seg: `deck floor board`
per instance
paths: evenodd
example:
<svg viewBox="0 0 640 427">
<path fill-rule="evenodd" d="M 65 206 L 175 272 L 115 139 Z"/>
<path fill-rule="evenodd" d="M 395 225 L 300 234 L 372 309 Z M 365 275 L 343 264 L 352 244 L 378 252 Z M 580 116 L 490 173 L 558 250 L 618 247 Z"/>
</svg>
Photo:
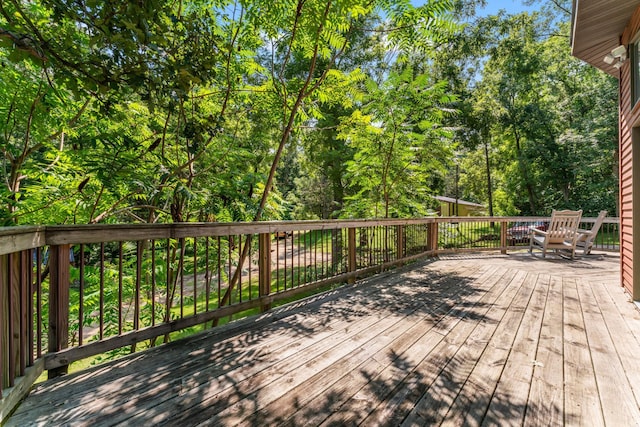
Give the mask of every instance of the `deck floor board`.
<svg viewBox="0 0 640 427">
<path fill-rule="evenodd" d="M 8 421 L 7 426 L 214 425 L 218 426 L 311 425 L 410 425 L 640 425 L 640 312 L 619 286 L 619 258 L 614 254 L 599 253 L 573 261 L 520 254 L 506 255 L 453 255 L 423 261 L 277 309 L 256 318 L 242 320 L 195 336 L 38 385 Z"/>
</svg>

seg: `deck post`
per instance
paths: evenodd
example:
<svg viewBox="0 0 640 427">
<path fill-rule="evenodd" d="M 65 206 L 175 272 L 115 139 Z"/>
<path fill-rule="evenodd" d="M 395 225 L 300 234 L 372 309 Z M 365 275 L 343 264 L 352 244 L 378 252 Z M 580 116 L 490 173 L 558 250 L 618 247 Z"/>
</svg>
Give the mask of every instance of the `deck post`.
<svg viewBox="0 0 640 427">
<path fill-rule="evenodd" d="M 20 253 L 12 253 L 7 256 L 8 282 L 8 299 L 7 313 L 5 317 L 7 320 L 7 337 L 8 358 L 7 362 L 8 368 L 8 385 L 12 388 L 15 384 L 15 378 L 23 374 L 24 372 L 22 361 L 24 356 L 21 352 L 22 348 L 21 344 L 23 341 L 22 330 L 23 322 L 21 322 L 23 303 L 21 300 L 22 288 L 20 268 L 20 262 L 21 258 Z"/>
<path fill-rule="evenodd" d="M 10 319 L 9 318 L 9 309 L 10 308 L 8 287 L 10 274 L 8 267 L 9 263 L 9 255 L 2 255 L 0 258 L 0 342 L 0 399 L 4 389 L 10 386 L 9 381 L 9 361 L 10 357 L 8 341 Z"/>
<path fill-rule="evenodd" d="M 404 249 L 404 226 L 402 225 L 397 225 L 396 228 L 396 232 L 397 236 L 396 243 L 397 248 L 396 249 L 396 254 L 397 259 L 405 258 L 403 257 L 405 256 Z"/>
<path fill-rule="evenodd" d="M 438 250 L 438 224 L 436 221 L 427 224 L 428 231 L 427 242 L 427 250 L 431 252 L 435 255 Z"/>
<path fill-rule="evenodd" d="M 33 307 L 31 289 L 32 274 L 30 274 L 31 266 L 31 253 L 28 249 L 20 252 L 15 261 L 14 270 L 19 281 L 17 288 L 19 289 L 18 297 L 20 302 L 18 318 L 20 335 L 19 340 L 19 375 L 24 377 L 27 366 L 31 365 L 33 357 L 32 351 L 33 347 L 33 335 L 30 333 L 31 329 L 32 315 L 31 311 Z"/>
<path fill-rule="evenodd" d="M 259 297 L 269 296 L 271 288 L 271 233 L 259 233 L 259 256 L 258 260 L 259 278 Z M 265 312 L 271 309 L 271 303 L 263 303 L 261 306 L 261 312 Z"/>
<path fill-rule="evenodd" d="M 505 221 L 501 221 L 500 224 L 500 243 L 501 251 L 502 255 L 507 253 L 507 222 Z"/>
<path fill-rule="evenodd" d="M 69 258 L 70 248 L 69 244 L 50 246 L 50 276 L 49 299 L 49 318 L 48 351 L 52 353 L 62 350 L 68 347 L 69 292 L 70 272 L 70 262 Z M 68 369 L 68 364 L 57 368 L 49 370 L 48 375 L 49 379 L 66 374 Z"/>
<path fill-rule="evenodd" d="M 356 260 L 357 262 L 356 255 L 356 228 L 348 228 L 348 241 L 347 245 L 348 253 L 348 272 L 355 272 L 357 269 Z M 354 284 L 356 280 L 355 276 L 350 276 L 348 280 L 348 284 Z"/>
</svg>

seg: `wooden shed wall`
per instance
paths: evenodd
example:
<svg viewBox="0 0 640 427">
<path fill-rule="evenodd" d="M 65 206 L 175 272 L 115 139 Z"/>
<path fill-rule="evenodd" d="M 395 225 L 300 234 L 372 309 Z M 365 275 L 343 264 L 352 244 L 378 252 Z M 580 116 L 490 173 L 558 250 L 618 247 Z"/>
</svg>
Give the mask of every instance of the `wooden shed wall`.
<svg viewBox="0 0 640 427">
<path fill-rule="evenodd" d="M 620 102 L 619 118 L 620 170 L 620 183 L 621 257 L 621 276 L 622 284 L 633 296 L 636 300 L 640 299 L 640 284 L 634 285 L 634 263 L 638 272 L 640 272 L 640 240 L 638 240 L 639 247 L 635 250 L 638 256 L 634 258 L 634 229 L 640 230 L 640 193 L 634 199 L 634 181 L 640 182 L 640 101 L 635 106 L 631 106 L 631 72 L 630 61 L 627 61 L 620 70 L 619 98 Z M 628 46 L 640 29 L 640 9 L 638 7 L 631 18 L 621 38 L 621 43 Z M 634 209 L 637 213 L 635 220 L 633 215 Z M 636 279 L 640 283 L 640 273 Z M 636 175 L 634 180 L 634 170 Z M 640 188 L 640 184 L 636 185 Z"/>
</svg>

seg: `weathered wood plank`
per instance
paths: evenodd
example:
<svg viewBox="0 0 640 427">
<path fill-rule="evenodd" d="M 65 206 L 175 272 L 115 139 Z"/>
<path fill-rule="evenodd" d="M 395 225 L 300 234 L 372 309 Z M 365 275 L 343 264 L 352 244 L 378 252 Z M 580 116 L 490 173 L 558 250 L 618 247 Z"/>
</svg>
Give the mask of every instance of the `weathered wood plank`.
<svg viewBox="0 0 640 427">
<path fill-rule="evenodd" d="M 610 284 L 605 288 L 613 304 L 622 317 L 628 329 L 635 338 L 635 340 L 640 342 L 640 311 L 636 305 L 632 302 L 629 294 L 625 293 L 624 288 L 621 287 L 619 281 L 615 281 L 611 282 L 604 282 Z"/>
<path fill-rule="evenodd" d="M 17 404 L 29 394 L 29 391 L 36 380 L 43 372 L 44 364 L 43 358 L 35 361 L 33 366 L 26 368 L 25 375 L 17 379 L 16 380 L 14 386 L 4 391 L 0 400 L 0 424 L 6 420 L 12 409 L 16 407 Z"/>
<path fill-rule="evenodd" d="M 595 374 L 604 418 L 607 424 L 614 425 L 640 425 L 640 411 L 624 368 L 621 363 L 619 353 L 611 350 L 617 348 L 610 334 L 609 327 L 613 327 L 615 323 L 613 318 L 609 323 L 603 317 L 601 309 L 594 297 L 591 287 L 587 285 L 586 280 L 580 278 L 578 285 L 580 290 L 579 295 L 584 317 L 585 327 Z"/>
<path fill-rule="evenodd" d="M 527 398 L 529 393 L 538 342 L 545 304 L 549 288 L 545 281 L 540 280 L 535 283 L 535 289 L 527 306 L 510 353 L 499 381 L 493 395 L 482 425 L 491 425 L 501 422 L 507 413 L 510 423 L 517 424 L 521 423 L 527 410 Z M 546 276 L 538 276 L 539 279 L 547 279 Z"/>
<path fill-rule="evenodd" d="M 0 227 L 0 255 L 4 255 L 30 249 L 37 248 L 44 245 L 45 237 L 44 233 L 45 227 Z"/>
<path fill-rule="evenodd" d="M 8 425 L 91 425 L 95 427 L 118 425 L 192 424 L 215 425 L 384 425 L 419 424 L 430 421 L 447 425 L 490 423 L 594 425 L 604 422 L 600 400 L 608 408 L 624 393 L 623 400 L 637 405 L 637 355 L 640 348 L 634 328 L 640 317 L 627 296 L 601 284 L 617 285 L 617 260 L 609 257 L 583 259 L 572 262 L 557 259 L 542 261 L 526 256 L 483 257 L 464 255 L 418 263 L 271 312 L 116 361 L 39 385 L 9 421 Z M 618 366 L 605 367 L 604 362 L 613 356 Z M 612 387 L 600 387 L 601 381 L 612 381 Z M 578 292 L 576 277 L 583 277 Z"/>
<path fill-rule="evenodd" d="M 435 218 L 420 218 L 416 219 L 385 219 L 349 220 L 291 221 L 273 221 L 238 223 L 183 223 L 161 224 L 120 224 L 116 225 L 100 224 L 64 226 L 46 226 L 46 243 L 53 245 L 89 243 L 96 243 L 112 241 L 133 241 L 151 239 L 236 235 L 247 234 L 274 233 L 280 231 L 301 231 L 343 229 L 351 227 L 393 226 L 400 225 L 425 224 L 433 223 Z M 482 218 L 461 218 L 457 221 L 482 221 Z M 4 241 L 0 233 L 0 244 Z"/>
<path fill-rule="evenodd" d="M 593 426 L 604 425 L 602 410 L 597 392 L 597 386 L 589 349 L 582 312 L 579 301 L 575 278 L 564 278 L 563 284 L 564 300 L 564 319 L 563 323 L 564 337 L 564 370 L 565 384 L 564 423 L 572 425 L 589 425 Z"/>
<path fill-rule="evenodd" d="M 237 392 L 236 386 L 242 386 L 246 383 L 245 387 L 250 390 L 259 385 L 266 379 L 270 379 L 277 378 L 296 368 L 297 365 L 339 344 L 332 338 L 328 339 L 324 339 L 316 334 L 316 345 L 308 351 L 301 349 L 294 349 L 295 355 L 286 360 L 287 370 L 282 371 L 282 367 L 275 366 L 275 362 L 284 362 L 276 357 L 273 365 L 269 366 L 256 367 L 256 372 L 244 371 L 240 377 L 235 379 L 234 385 L 217 391 L 209 386 L 204 385 L 205 388 L 193 391 L 199 394 L 199 398 L 204 399 L 209 395 L 215 393 L 216 401 L 223 403 L 217 407 L 224 409 L 225 404 L 231 404 L 239 398 L 228 394 Z M 357 323 L 350 322 L 345 330 L 348 334 L 347 339 L 366 327 L 359 328 Z M 363 308 L 347 302 L 347 306 L 342 309 L 358 316 Z M 332 308 L 330 311 L 332 315 L 340 314 L 340 309 Z M 167 401 L 171 408 L 175 408 L 176 399 Z M 375 288 L 364 287 L 365 292 L 375 292 Z M 167 411 L 168 416 L 172 415 L 176 416 L 175 411 L 172 409 Z M 162 397 L 154 396 L 152 401 L 157 402 Z M 397 279 L 390 282 L 392 286 Z M 336 331 L 340 328 L 332 328 Z M 389 289 L 394 289 L 391 285 Z M 211 410 L 216 409 L 211 406 Z M 234 374 L 230 371 L 229 375 Z M 175 397 L 171 394 L 170 398 Z M 362 286 L 366 286 L 365 282 Z"/>
<path fill-rule="evenodd" d="M 138 411 L 144 411 L 182 394 L 187 384 L 179 378 L 198 374 L 198 378 L 188 380 L 188 387 L 196 388 L 210 378 L 230 376 L 236 371 L 242 371 L 243 375 L 250 376 L 254 368 L 245 369 L 238 361 L 248 359 L 263 360 L 265 340 L 271 351 L 269 360 L 275 363 L 315 343 L 325 335 L 330 335 L 343 328 L 351 326 L 354 334 L 360 329 L 352 325 L 348 316 L 334 315 L 346 312 L 346 308 L 334 307 L 333 316 L 328 313 L 312 322 L 305 322 L 305 316 L 295 317 L 306 307 L 299 303 L 299 309 L 291 313 L 292 319 L 279 318 L 276 311 L 263 316 L 264 322 L 244 321 L 245 326 L 273 326 L 264 331 L 264 337 L 257 335 L 249 341 L 236 342 L 236 336 L 243 332 L 230 323 L 228 333 L 217 334 L 215 329 L 213 335 L 204 334 L 195 341 L 189 340 L 185 349 L 181 343 L 174 343 L 129 357 L 129 363 L 143 363 L 147 360 L 159 369 L 167 369 L 176 380 L 167 384 L 159 383 L 145 370 L 132 370 L 118 362 L 111 363 L 116 369 L 105 372 L 98 368 L 94 370 L 103 372 L 97 377 L 93 371 L 67 380 L 73 389 L 67 396 L 68 400 L 83 401 L 89 396 L 96 408 L 100 408 L 97 418 L 109 422 L 122 421 Z M 41 418 L 47 418 L 47 386 L 33 393 L 42 399 L 37 405 L 41 409 Z M 113 397 L 122 394 L 136 394 L 122 403 Z M 115 382 L 117 387 L 104 389 L 99 386 L 106 382 Z M 292 332 L 299 335 L 295 346 L 290 346 Z M 284 327 L 280 324 L 270 325 L 275 320 L 281 320 L 294 328 Z M 255 370 L 259 372 L 265 365 L 256 365 Z M 23 405 L 25 410 L 30 409 L 29 405 Z M 125 376 L 120 369 L 127 369 Z M 250 332 L 251 328 L 244 328 L 245 332 Z M 358 306 L 351 306 L 357 312 Z"/>
<path fill-rule="evenodd" d="M 383 304 L 375 304 L 377 308 L 375 312 L 385 313 L 381 319 L 347 340 L 340 339 L 334 340 L 335 345 L 323 352 L 314 354 L 311 359 L 301 364 L 287 364 L 290 369 L 285 372 L 267 372 L 265 378 L 269 379 L 268 383 L 262 388 L 251 385 L 238 384 L 240 394 L 244 395 L 243 399 L 216 413 L 216 417 L 224 419 L 226 423 L 234 425 L 243 419 L 246 414 L 250 414 L 254 411 L 278 399 L 284 394 L 317 374 L 323 373 L 332 366 L 344 359 L 347 367 L 357 366 L 360 358 L 368 356 L 382 348 L 390 341 L 397 328 L 404 328 L 403 321 L 421 308 L 421 304 L 406 304 L 398 310 L 390 310 Z M 206 411 L 201 411 L 196 415 L 195 422 L 203 422 L 212 415 Z M 192 414 L 188 421 L 195 421 Z"/>
<path fill-rule="evenodd" d="M 230 351 L 227 360 L 232 369 L 220 371 L 218 361 L 215 355 L 206 355 L 209 364 L 214 363 L 211 368 L 200 369 L 196 372 L 201 379 L 189 377 L 195 373 L 187 371 L 175 373 L 186 377 L 178 391 L 169 389 L 163 390 L 155 390 L 151 388 L 125 404 L 126 407 L 137 408 L 141 411 L 150 409 L 149 405 L 158 406 L 166 402 L 171 409 L 164 412 L 164 416 L 176 415 L 174 409 L 179 401 L 185 400 L 184 405 L 188 408 L 190 396 L 186 390 L 185 383 L 197 395 L 204 393 L 199 398 L 205 399 L 208 392 L 215 393 L 217 401 L 236 391 L 236 384 L 248 383 L 249 389 L 272 375 L 282 375 L 282 366 L 277 366 L 278 362 L 282 365 L 287 361 L 287 370 L 295 369 L 296 363 L 302 363 L 314 355 L 338 344 L 331 339 L 323 340 L 323 331 L 329 336 L 341 330 L 344 326 L 327 324 L 327 319 L 342 320 L 346 322 L 344 327 L 351 334 L 356 334 L 362 329 L 366 329 L 367 325 L 360 326 L 353 322 L 353 315 L 358 319 L 365 308 L 351 302 L 340 300 L 338 305 L 323 309 L 320 317 L 324 320 L 318 323 L 323 328 L 318 330 L 307 329 L 304 339 L 309 339 L 314 347 L 306 349 L 300 345 L 300 338 L 296 336 L 296 346 L 290 347 L 291 337 L 282 346 L 282 355 L 278 351 L 278 347 L 271 343 L 270 333 L 263 337 L 265 341 L 259 340 L 260 344 L 255 350 L 245 342 L 235 344 L 231 342 L 221 343 L 222 348 L 230 349 L 235 347 L 244 351 Z M 257 354 L 262 354 L 265 343 L 272 349 L 269 360 L 263 360 L 255 366 L 251 365 L 247 368 L 236 361 L 248 358 L 255 358 Z M 210 378 L 220 376 L 225 378 L 235 376 L 234 383 L 215 384 L 212 390 L 211 385 L 205 384 Z M 362 284 L 362 299 L 370 292 L 375 292 L 375 288 L 368 289 L 366 282 Z M 123 416 L 114 406 L 114 413 L 109 422 Z M 372 321 L 375 319 L 363 317 L 363 321 Z M 229 396 L 232 401 L 238 396 Z M 108 407 L 101 412 L 112 410 Z M 304 361 L 294 363 L 298 359 Z"/>
<path fill-rule="evenodd" d="M 454 358 L 460 347 L 467 339 L 475 327 L 476 320 L 481 318 L 500 295 L 504 292 L 506 284 L 510 283 L 516 273 L 515 271 L 498 270 L 493 276 L 485 277 L 486 283 L 491 287 L 476 304 L 464 304 L 450 315 L 450 323 L 444 327 L 443 333 L 445 337 L 433 350 L 427 354 L 401 383 L 393 389 L 392 393 L 385 397 L 370 415 L 362 423 L 373 425 L 400 425 L 406 417 L 444 371 L 445 366 Z M 479 282 L 484 282 L 482 277 Z M 460 321 L 455 321 L 456 316 Z"/>
<path fill-rule="evenodd" d="M 535 359 L 533 376 L 524 425 L 528 426 L 559 425 L 563 424 L 564 401 L 563 352 L 563 301 L 562 278 L 553 276 L 550 280 L 550 286 L 540 333 L 540 338 Z"/>
<path fill-rule="evenodd" d="M 621 290 L 619 283 L 608 283 L 596 282 L 591 286 L 598 304 L 604 316 L 607 320 L 607 327 L 611 334 L 612 340 L 624 369 L 636 401 L 636 406 L 640 408 L 640 370 L 637 369 L 640 352 L 640 312 L 633 303 L 612 297 L 612 293 L 620 294 Z M 625 337 L 625 339 L 617 339 L 617 337 Z"/>
<path fill-rule="evenodd" d="M 512 284 L 505 289 L 498 299 L 478 322 L 470 337 L 463 343 L 452 360 L 450 360 L 442 374 L 415 406 L 411 413 L 403 422 L 404 426 L 432 425 L 441 424 L 449 411 L 461 406 L 467 407 L 468 402 L 474 401 L 474 397 L 469 398 L 468 391 L 463 389 L 483 352 L 512 304 L 522 304 L 522 310 L 528 301 L 532 290 L 536 279 L 523 272 L 517 272 Z M 494 390 L 484 390 L 476 388 L 476 384 L 468 383 L 477 402 L 485 400 L 484 405 L 488 405 Z M 504 414 L 503 419 L 508 419 L 508 414 Z M 467 414 L 460 414 L 464 420 Z M 453 416 L 451 422 L 457 422 Z M 478 413 L 470 416 L 477 417 Z M 482 408 L 482 415 L 486 410 Z"/>
<path fill-rule="evenodd" d="M 517 278 L 522 284 L 514 299 L 510 301 L 503 299 L 500 303 L 504 315 L 500 320 L 495 332 L 488 342 L 467 380 L 452 405 L 442 425 L 456 426 L 464 424 L 470 426 L 479 425 L 484 417 L 510 352 L 525 311 L 535 287 L 541 282 L 549 279 L 545 277 L 537 281 L 538 275 L 529 273 L 525 279 Z M 503 413 L 505 421 L 510 419 L 510 413 Z M 517 283 L 513 283 L 514 288 Z"/>
<path fill-rule="evenodd" d="M 9 338 L 8 334 L 9 314 L 9 294 L 8 289 L 10 272 L 8 267 L 9 255 L 0 255 L 0 399 L 2 396 L 2 391 L 9 386 L 9 382 L 8 378 L 9 372 L 9 355 L 8 346 Z"/>
<path fill-rule="evenodd" d="M 431 315 L 406 329 L 400 328 L 401 333 L 395 341 L 360 364 L 356 369 L 345 375 L 345 371 L 325 387 L 320 383 L 328 383 L 325 375 L 318 375 L 317 380 L 318 384 L 309 384 L 308 380 L 292 395 L 296 397 L 295 402 L 290 399 L 286 402 L 278 401 L 257 413 L 250 419 L 245 421 L 244 426 L 259 420 L 269 421 L 269 414 L 287 414 L 281 417 L 289 425 L 338 423 L 348 425 L 356 423 L 372 410 L 381 397 L 390 392 L 409 373 L 409 369 L 419 363 L 411 356 L 427 354 L 444 338 L 441 325 L 452 320 L 450 315 L 453 309 L 450 301 L 458 299 L 465 290 L 459 284 L 459 277 L 451 277 L 452 293 L 449 297 L 443 298 Z M 479 299 L 485 291 L 478 288 L 469 298 L 469 302 Z M 333 397 L 329 405 L 322 404 L 322 396 L 331 393 Z M 455 321 L 460 321 L 459 316 L 455 316 Z M 442 282 L 438 287 L 445 286 Z M 296 411 L 297 406 L 302 408 Z"/>
<path fill-rule="evenodd" d="M 51 246 L 50 263 L 49 309 L 48 348 L 49 352 L 56 352 L 67 348 L 69 339 L 68 332 L 69 328 L 70 270 L 69 257 L 70 245 Z M 63 365 L 51 370 L 48 373 L 50 379 L 67 373 L 68 366 Z"/>
</svg>

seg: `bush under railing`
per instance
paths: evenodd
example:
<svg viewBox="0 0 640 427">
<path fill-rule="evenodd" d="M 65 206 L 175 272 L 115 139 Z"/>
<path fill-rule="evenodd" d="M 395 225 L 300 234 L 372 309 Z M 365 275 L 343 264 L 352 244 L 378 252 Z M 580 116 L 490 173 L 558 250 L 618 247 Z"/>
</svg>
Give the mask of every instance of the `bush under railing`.
<svg viewBox="0 0 640 427">
<path fill-rule="evenodd" d="M 438 217 L 418 219 L 308 221 L 296 222 L 147 224 L 27 227 L 0 228 L 0 422 L 4 419 L 45 369 L 51 378 L 66 373 L 70 363 L 100 355 L 104 358 L 160 344 L 197 330 L 225 322 L 231 319 L 269 310 L 272 306 L 339 283 L 352 283 L 358 278 L 422 257 L 453 251 L 509 250 L 528 245 L 528 239 L 521 236 L 520 230 L 548 222 L 549 218 L 525 217 Z M 606 219 L 593 246 L 599 249 L 618 250 L 618 219 Z M 595 219 L 585 217 L 580 227 L 588 229 Z"/>
</svg>

